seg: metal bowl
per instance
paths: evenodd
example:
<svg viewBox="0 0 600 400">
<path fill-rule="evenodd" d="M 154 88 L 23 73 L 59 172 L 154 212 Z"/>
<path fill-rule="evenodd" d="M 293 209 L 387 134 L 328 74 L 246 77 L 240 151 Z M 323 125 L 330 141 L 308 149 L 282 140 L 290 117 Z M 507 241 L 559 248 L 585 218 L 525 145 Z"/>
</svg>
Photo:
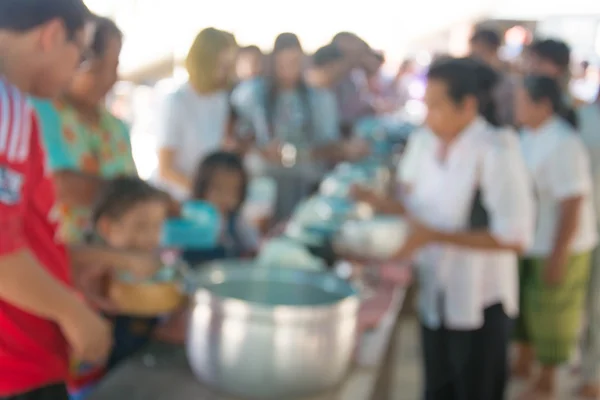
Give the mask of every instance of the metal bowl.
<svg viewBox="0 0 600 400">
<path fill-rule="evenodd" d="M 254 268 L 253 262 L 225 262 L 205 268 L 194 277 L 199 287 L 195 293 L 187 340 L 187 355 L 192 369 L 198 378 L 218 390 L 245 398 L 268 399 L 290 399 L 326 390 L 341 383 L 350 365 L 355 342 L 359 300 L 356 292 L 350 284 L 332 274 L 285 268 Z"/>
<path fill-rule="evenodd" d="M 373 218 L 365 220 L 354 220 L 345 222 L 342 226 L 333 240 L 335 249 L 348 256 L 356 255 L 362 259 L 366 258 L 368 259 L 385 260 L 390 258 L 401 249 L 405 242 L 408 234 L 408 225 L 404 219 L 398 217 L 388 216 L 377 216 Z"/>
</svg>

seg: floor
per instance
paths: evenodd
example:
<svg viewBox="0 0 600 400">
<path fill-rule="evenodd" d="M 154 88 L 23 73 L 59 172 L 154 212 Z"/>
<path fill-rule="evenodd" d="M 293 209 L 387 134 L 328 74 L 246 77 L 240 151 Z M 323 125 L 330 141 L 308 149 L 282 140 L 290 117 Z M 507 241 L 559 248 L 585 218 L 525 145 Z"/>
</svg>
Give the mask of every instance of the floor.
<svg viewBox="0 0 600 400">
<path fill-rule="evenodd" d="M 414 316 L 407 316 L 401 327 L 399 334 L 398 362 L 397 366 L 395 383 L 396 387 L 394 393 L 393 400 L 420 400 L 421 380 L 420 366 L 421 364 L 420 347 L 418 331 L 418 325 Z M 572 395 L 576 381 L 566 370 L 561 373 L 561 388 L 563 389 L 559 400 L 576 400 L 575 396 Z M 510 395 L 509 400 L 514 399 L 517 394 L 522 388 L 522 384 L 512 383 L 510 389 Z"/>
</svg>

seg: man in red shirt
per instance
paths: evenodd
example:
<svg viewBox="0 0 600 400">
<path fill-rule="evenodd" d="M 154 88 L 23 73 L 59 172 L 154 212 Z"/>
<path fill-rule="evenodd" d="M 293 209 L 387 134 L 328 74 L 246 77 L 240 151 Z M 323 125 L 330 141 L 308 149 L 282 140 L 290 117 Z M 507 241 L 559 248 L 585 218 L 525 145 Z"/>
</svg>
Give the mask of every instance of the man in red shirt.
<svg viewBox="0 0 600 400">
<path fill-rule="evenodd" d="M 0 400 L 67 400 L 68 396 L 64 384 L 69 372 L 69 356 L 95 363 L 105 357 L 111 346 L 110 329 L 107 323 L 81 301 L 70 287 L 70 274 L 66 250 L 55 242 L 55 224 L 53 220 L 54 195 L 42 148 L 37 123 L 27 98 L 28 94 L 49 98 L 56 96 L 67 84 L 80 63 L 85 47 L 85 27 L 89 12 L 81 0 L 0 0 Z"/>
</svg>

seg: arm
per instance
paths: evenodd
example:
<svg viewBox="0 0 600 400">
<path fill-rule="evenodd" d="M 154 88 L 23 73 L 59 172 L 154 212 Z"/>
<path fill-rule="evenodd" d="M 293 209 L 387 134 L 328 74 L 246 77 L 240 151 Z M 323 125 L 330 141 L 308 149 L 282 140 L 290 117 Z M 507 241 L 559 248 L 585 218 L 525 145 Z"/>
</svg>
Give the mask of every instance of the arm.
<svg viewBox="0 0 600 400">
<path fill-rule="evenodd" d="M 181 113 L 183 104 L 179 101 L 179 92 L 174 92 L 164 99 L 157 121 L 158 159 L 158 174 L 163 180 L 187 190 L 191 188 L 191 178 L 177 168 L 176 163 L 179 148 L 184 145 L 183 141 L 184 135 L 182 123 L 183 119 Z"/>
<path fill-rule="evenodd" d="M 165 147 L 161 147 L 158 151 L 158 171 L 161 178 L 167 181 L 187 190 L 191 188 L 192 183 L 190 177 L 178 170 L 175 166 L 175 161 L 177 157 L 177 150 Z"/>
<path fill-rule="evenodd" d="M 152 254 L 146 252 L 128 251 L 119 250 L 101 246 L 90 246 L 85 245 L 81 246 L 72 246 L 68 249 L 74 272 L 77 273 L 79 268 L 84 268 L 88 265 L 93 264 L 102 264 L 113 268 L 118 271 L 125 272 L 131 272 L 140 277 L 152 276 L 161 265 L 158 257 Z"/>
<path fill-rule="evenodd" d="M 54 321 L 58 321 L 72 309 L 73 305 L 78 304 L 80 301 L 72 291 L 49 274 L 38 262 L 27 248 L 23 246 L 9 253 L 5 247 L 0 254 L 0 298 L 4 301 L 37 316 Z"/>
<path fill-rule="evenodd" d="M 24 219 L 27 203 L 32 200 L 25 188 L 34 168 L 42 170 L 41 155 L 32 149 L 32 144 L 37 138 L 37 131 L 32 129 L 31 137 L 23 132 L 17 130 L 4 132 L 8 141 L 17 141 L 27 146 L 28 152 L 23 160 L 17 161 L 10 159 L 7 154 L 0 151 L 0 298 L 6 302 L 40 317 L 56 321 L 69 314 L 73 308 L 79 301 L 71 290 L 50 275 L 31 253 L 24 235 Z M 14 112 L 13 116 L 24 115 L 32 118 L 34 127 L 38 126 L 28 107 L 23 107 L 21 114 Z M 2 106 L 13 110 L 19 105 L 17 101 L 10 101 L 10 107 L 4 100 Z M 13 124 L 24 126 L 29 124 L 13 120 Z"/>
<path fill-rule="evenodd" d="M 406 145 L 402 158 L 397 167 L 396 174 L 397 182 L 401 190 L 400 193 L 393 193 L 397 196 L 385 196 L 377 194 L 370 190 L 364 189 L 359 186 L 353 189 L 353 195 L 357 200 L 365 202 L 371 205 L 377 213 L 384 214 L 402 216 L 406 215 L 407 211 L 407 206 L 410 206 L 410 197 L 406 196 L 410 194 L 411 189 L 419 178 L 420 166 L 420 161 L 426 154 L 425 149 L 431 142 L 431 133 L 423 128 L 411 134 Z M 406 205 L 405 200 L 409 202 Z"/>
</svg>

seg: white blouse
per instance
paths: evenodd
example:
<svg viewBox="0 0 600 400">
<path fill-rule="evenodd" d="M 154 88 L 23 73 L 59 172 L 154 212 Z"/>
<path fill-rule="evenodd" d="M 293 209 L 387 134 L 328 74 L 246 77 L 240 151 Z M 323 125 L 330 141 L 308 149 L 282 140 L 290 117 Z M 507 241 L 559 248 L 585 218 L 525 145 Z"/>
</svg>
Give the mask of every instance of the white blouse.
<svg viewBox="0 0 600 400">
<path fill-rule="evenodd" d="M 528 252 L 530 256 L 543 257 L 548 256 L 552 251 L 558 223 L 560 202 L 573 196 L 583 196 L 583 200 L 578 227 L 572 244 L 571 251 L 577 253 L 593 250 L 597 241 L 596 220 L 593 202 L 593 189 L 589 156 L 579 134 L 564 121 L 559 118 L 553 118 L 537 130 L 527 130 L 523 132 L 521 142 L 526 164 L 533 181 L 537 202 L 537 214 L 535 240 Z"/>
<path fill-rule="evenodd" d="M 175 167 L 191 179 L 195 173 L 203 157 L 221 147 L 227 124 L 230 111 L 228 91 L 219 91 L 211 94 L 201 95 L 194 90 L 189 83 L 185 83 L 165 98 L 156 116 L 155 127 L 158 148 L 167 148 L 175 151 Z M 156 172 L 152 178 L 155 184 L 180 200 L 186 199 L 190 195 L 184 189 L 163 179 Z"/>
<path fill-rule="evenodd" d="M 404 186 L 410 188 L 406 193 L 405 202 L 408 212 L 425 223 L 442 231 L 457 232 L 467 229 L 476 191 L 480 188 L 482 203 L 488 214 L 490 232 L 501 242 L 528 247 L 533 236 L 534 218 L 533 196 L 516 135 L 511 131 L 497 129 L 479 117 L 452 143 L 445 161 L 440 161 L 439 156 L 442 143 L 433 133 L 424 130 L 411 136 L 404 161 L 400 167 L 400 177 Z M 518 287 L 517 254 L 511 251 L 485 251 L 443 244 L 430 244 L 418 252 L 416 261 L 421 287 L 419 306 L 422 322 L 433 330 L 443 324 L 448 329 L 473 330 L 482 327 L 484 309 L 495 304 L 502 304 L 507 315 L 515 317 L 518 312 Z"/>
</svg>

